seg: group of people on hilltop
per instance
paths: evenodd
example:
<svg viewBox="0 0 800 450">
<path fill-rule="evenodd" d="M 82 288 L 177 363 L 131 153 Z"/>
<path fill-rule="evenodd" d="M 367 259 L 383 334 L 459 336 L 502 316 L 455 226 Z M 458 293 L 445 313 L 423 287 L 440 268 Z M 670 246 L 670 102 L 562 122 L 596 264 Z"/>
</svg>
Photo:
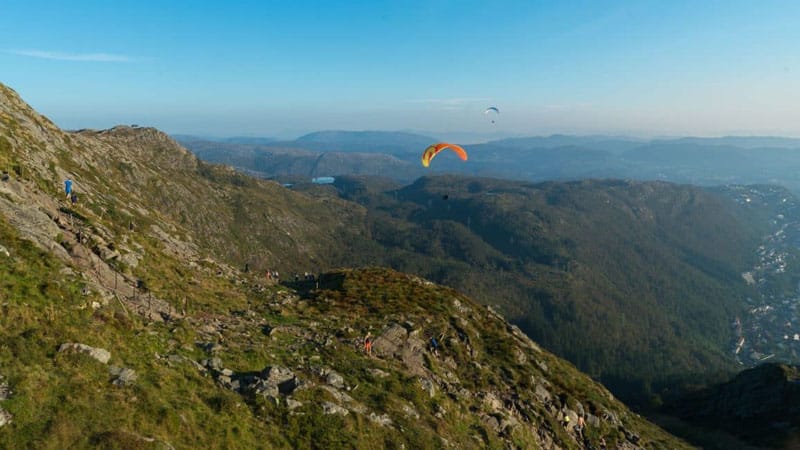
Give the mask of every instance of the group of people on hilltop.
<svg viewBox="0 0 800 450">
<path fill-rule="evenodd" d="M 371 331 L 368 331 L 362 341 L 363 343 L 364 352 L 369 356 L 371 356 L 372 349 L 373 343 L 373 337 Z M 437 357 L 439 357 L 439 353 L 440 345 L 439 341 L 434 335 L 429 341 L 428 349 L 431 353 Z M 439 335 L 440 339 L 442 338 L 442 335 Z"/>
<path fill-rule="evenodd" d="M 265 272 L 265 276 L 268 282 L 269 281 L 276 282 L 276 283 L 280 281 L 279 272 L 277 271 L 268 270 Z"/>
<path fill-rule="evenodd" d="M 318 276 L 311 272 L 304 272 L 301 279 L 301 274 L 297 273 L 294 276 L 294 282 L 305 281 L 318 281 Z M 280 276 L 278 271 L 269 269 L 265 271 L 265 277 L 267 281 L 276 282 L 280 282 Z M 245 272 L 249 272 L 249 263 L 245 267 Z"/>
</svg>

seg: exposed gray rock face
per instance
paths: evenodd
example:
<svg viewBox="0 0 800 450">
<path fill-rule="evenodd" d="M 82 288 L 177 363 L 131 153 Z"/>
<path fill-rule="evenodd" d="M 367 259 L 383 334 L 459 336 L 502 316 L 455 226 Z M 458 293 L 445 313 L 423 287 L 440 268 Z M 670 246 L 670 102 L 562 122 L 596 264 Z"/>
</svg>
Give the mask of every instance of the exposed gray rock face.
<svg viewBox="0 0 800 450">
<path fill-rule="evenodd" d="M 373 345 L 373 352 L 377 355 L 383 357 L 392 357 L 399 353 L 400 349 L 408 335 L 408 333 L 406 329 L 398 324 L 394 324 L 374 340 Z"/>
<path fill-rule="evenodd" d="M 263 370 L 260 377 L 266 386 L 274 386 L 280 394 L 289 395 L 300 385 L 299 381 L 293 372 L 288 368 L 280 366 L 270 366 Z"/>
<path fill-rule="evenodd" d="M 83 353 L 88 355 L 98 361 L 104 364 L 108 363 L 111 357 L 110 352 L 104 349 L 92 347 L 81 343 L 64 343 L 59 348 L 59 353 Z"/>
<path fill-rule="evenodd" d="M 401 349 L 401 356 L 402 360 L 410 372 L 413 374 L 422 376 L 426 374 L 424 363 L 424 354 L 426 345 L 424 341 L 419 338 L 419 331 L 415 331 L 410 333 L 408 338 L 405 342 Z"/>
</svg>

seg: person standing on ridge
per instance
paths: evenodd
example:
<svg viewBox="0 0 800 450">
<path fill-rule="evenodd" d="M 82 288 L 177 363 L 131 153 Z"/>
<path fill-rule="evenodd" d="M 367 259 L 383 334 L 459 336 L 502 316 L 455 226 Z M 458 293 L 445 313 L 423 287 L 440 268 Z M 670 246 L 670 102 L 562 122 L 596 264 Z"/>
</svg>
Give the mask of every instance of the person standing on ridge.
<svg viewBox="0 0 800 450">
<path fill-rule="evenodd" d="M 430 341 L 431 345 L 431 353 L 438 357 L 439 356 L 438 351 L 439 345 L 437 340 L 435 336 L 433 336 Z"/>
<path fill-rule="evenodd" d="M 66 198 L 70 198 L 71 197 L 73 181 L 69 178 L 67 178 L 64 182 L 65 188 Z"/>
<path fill-rule="evenodd" d="M 368 332 L 364 340 L 364 345 L 365 351 L 369 357 L 370 355 L 371 357 L 372 343 L 371 332 Z"/>
</svg>

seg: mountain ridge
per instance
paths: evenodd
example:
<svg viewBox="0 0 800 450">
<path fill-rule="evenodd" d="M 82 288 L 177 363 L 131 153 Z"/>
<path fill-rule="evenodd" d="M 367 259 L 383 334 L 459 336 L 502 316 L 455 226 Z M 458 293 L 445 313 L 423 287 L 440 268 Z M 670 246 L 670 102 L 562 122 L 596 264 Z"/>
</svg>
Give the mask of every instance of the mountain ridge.
<svg viewBox="0 0 800 450">
<path fill-rule="evenodd" d="M 344 234 L 358 245 L 360 205 L 288 191 L 276 183 L 248 178 L 229 168 L 204 164 L 157 129 L 126 127 L 63 133 L 0 85 L 0 164 L 9 176 L 0 181 L 0 279 L 4 285 L 0 334 L 5 345 L 0 348 L 0 440 L 4 446 L 173 448 L 178 447 L 322 446 L 503 448 L 508 447 L 576 448 L 606 444 L 624 448 L 688 446 L 630 412 L 601 386 L 543 350 L 497 315 L 455 292 L 414 277 L 382 269 L 327 271 L 312 282 L 303 279 L 276 284 L 262 274 L 265 267 L 290 272 L 340 258 L 317 252 L 319 247 L 335 253 Z M 375 333 L 375 355 L 359 351 L 359 339 L 367 329 Z M 77 202 L 66 200 L 61 182 L 73 178 Z M 439 348 L 426 348 L 430 330 L 444 334 Z M 261 254 L 263 258 L 237 270 L 223 261 L 251 260 Z M 575 429 L 581 410 L 588 421 L 584 429 Z M 515 390 L 523 382 L 529 389 Z"/>
</svg>

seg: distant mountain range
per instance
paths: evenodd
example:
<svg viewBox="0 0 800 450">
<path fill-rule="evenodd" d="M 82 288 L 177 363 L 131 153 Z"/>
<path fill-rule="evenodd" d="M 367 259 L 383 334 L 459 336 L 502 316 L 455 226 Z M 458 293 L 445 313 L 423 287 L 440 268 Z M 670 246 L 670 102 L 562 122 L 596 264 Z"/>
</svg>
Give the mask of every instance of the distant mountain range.
<svg viewBox="0 0 800 450">
<path fill-rule="evenodd" d="M 446 152 L 440 155 L 429 170 L 419 165 L 419 156 L 426 147 L 438 139 L 411 133 L 368 131 L 363 132 L 325 131 L 304 136 L 293 141 L 279 141 L 256 144 L 251 143 L 179 139 L 186 147 L 208 161 L 229 164 L 266 178 L 290 175 L 330 176 L 359 174 L 389 177 L 404 182 L 410 182 L 422 175 L 433 173 L 456 173 L 531 181 L 558 180 L 574 180 L 588 178 L 614 178 L 667 181 L 705 185 L 767 183 L 781 185 L 800 193 L 800 180 L 796 175 L 800 169 L 800 139 L 777 137 L 740 137 L 657 139 L 649 141 L 623 137 L 554 135 L 546 137 L 511 138 L 464 146 L 470 156 L 468 162 L 464 163 Z M 286 160 L 320 157 L 324 153 L 340 153 L 336 167 L 318 167 L 312 174 L 304 163 L 293 168 Z M 280 152 L 283 164 L 259 164 L 266 158 Z M 388 154 L 396 159 L 385 159 Z"/>
</svg>

